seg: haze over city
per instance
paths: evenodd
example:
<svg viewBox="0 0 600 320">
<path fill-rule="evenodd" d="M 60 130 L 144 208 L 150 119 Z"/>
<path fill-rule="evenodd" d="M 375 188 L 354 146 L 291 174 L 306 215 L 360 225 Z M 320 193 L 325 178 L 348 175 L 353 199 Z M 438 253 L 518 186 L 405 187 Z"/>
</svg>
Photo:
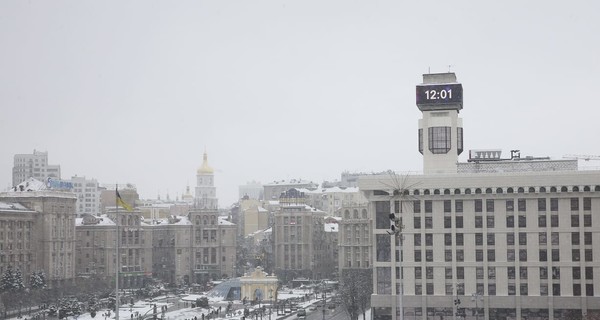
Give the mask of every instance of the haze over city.
<svg viewBox="0 0 600 320">
<path fill-rule="evenodd" d="M 392 1 L 370 2 L 327 1 L 145 2 L 1 1 L 0 6 L 0 106 L 5 115 L 0 121 L 3 151 L 0 160 L 0 188 L 10 188 L 13 154 L 48 151 L 50 164 L 60 164 L 63 178 L 79 175 L 106 183 L 134 183 L 142 198 L 180 195 L 188 184 L 193 188 L 204 150 L 214 170 L 220 207 L 228 206 L 238 199 L 238 186 L 254 180 L 264 183 L 283 179 L 338 180 L 342 171 L 367 172 L 387 170 L 422 171 L 422 158 L 417 149 L 417 120 L 421 114 L 415 105 L 415 85 L 421 83 L 423 73 L 455 72 L 464 89 L 465 149 L 518 149 L 524 155 L 560 157 L 566 154 L 599 154 L 597 92 L 600 57 L 598 2 L 510 1 L 490 4 L 467 1 L 403 3 Z M 467 151 L 459 158 L 466 161 Z"/>
</svg>

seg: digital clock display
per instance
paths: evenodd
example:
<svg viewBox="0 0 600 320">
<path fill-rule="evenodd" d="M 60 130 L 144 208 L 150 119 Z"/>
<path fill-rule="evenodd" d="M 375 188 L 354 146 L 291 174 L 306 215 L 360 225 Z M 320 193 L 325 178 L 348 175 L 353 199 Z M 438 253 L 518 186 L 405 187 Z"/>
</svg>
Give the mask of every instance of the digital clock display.
<svg viewBox="0 0 600 320">
<path fill-rule="evenodd" d="M 418 85 L 416 88 L 416 104 L 419 106 L 431 106 L 430 109 L 444 109 L 443 105 L 454 104 L 460 105 L 458 109 L 462 109 L 463 96 L 462 85 L 455 83 L 453 84 Z"/>
</svg>

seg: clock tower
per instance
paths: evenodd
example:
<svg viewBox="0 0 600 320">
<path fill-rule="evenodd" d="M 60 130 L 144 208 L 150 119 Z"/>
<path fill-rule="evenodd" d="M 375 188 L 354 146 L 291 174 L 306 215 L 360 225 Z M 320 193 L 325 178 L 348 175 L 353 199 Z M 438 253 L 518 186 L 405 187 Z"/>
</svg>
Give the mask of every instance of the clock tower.
<svg viewBox="0 0 600 320">
<path fill-rule="evenodd" d="M 424 174 L 453 173 L 457 172 L 458 155 L 463 152 L 463 136 L 462 119 L 457 116 L 462 107 L 463 101 L 462 85 L 458 82 L 454 73 L 423 74 L 423 83 L 416 86 L 416 105 L 422 113 L 422 117 L 419 121 L 418 141 L 419 151 L 423 156 L 423 168 Z"/>
</svg>

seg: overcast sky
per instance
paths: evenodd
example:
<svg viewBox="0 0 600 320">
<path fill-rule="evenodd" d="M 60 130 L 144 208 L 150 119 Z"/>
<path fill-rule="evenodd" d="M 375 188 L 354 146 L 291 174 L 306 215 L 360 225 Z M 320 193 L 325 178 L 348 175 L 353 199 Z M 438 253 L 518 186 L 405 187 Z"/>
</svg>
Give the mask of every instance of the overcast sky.
<svg viewBox="0 0 600 320">
<path fill-rule="evenodd" d="M 347 1 L 4 1 L 0 1 L 0 187 L 10 187 L 14 153 L 31 153 L 35 149 L 49 152 L 49 163 L 61 165 L 63 179 L 76 174 L 108 183 L 135 183 L 142 198 L 182 194 L 186 185 L 195 186 L 195 174 L 206 148 L 215 177 L 220 206 L 226 207 L 238 199 L 238 186 L 254 179 L 264 183 L 279 179 L 304 179 L 318 181 L 339 179 L 342 171 L 422 171 L 422 158 L 417 149 L 417 129 L 420 113 L 415 104 L 415 85 L 421 83 L 423 73 L 455 72 L 464 89 L 464 109 L 460 112 L 464 126 L 465 149 L 502 149 L 507 156 L 510 149 L 521 149 L 523 155 L 562 157 L 566 154 L 600 154 L 600 36 L 600 1 L 591 1 Z"/>
</svg>

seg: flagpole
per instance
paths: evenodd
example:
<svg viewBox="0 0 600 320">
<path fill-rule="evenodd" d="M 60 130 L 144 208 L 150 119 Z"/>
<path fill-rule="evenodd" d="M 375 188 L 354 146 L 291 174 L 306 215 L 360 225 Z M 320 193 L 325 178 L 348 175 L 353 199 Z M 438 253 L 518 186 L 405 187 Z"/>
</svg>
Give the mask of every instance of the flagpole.
<svg viewBox="0 0 600 320">
<path fill-rule="evenodd" d="M 119 277 L 120 265 L 119 246 L 120 242 L 119 225 L 119 219 L 118 188 L 118 184 L 116 184 L 115 194 L 116 216 L 115 214 L 116 236 L 116 275 L 115 286 L 116 290 L 115 295 L 116 300 L 115 303 L 116 308 L 115 309 L 115 320 L 119 320 L 119 304 L 120 300 L 119 293 Z"/>
</svg>

